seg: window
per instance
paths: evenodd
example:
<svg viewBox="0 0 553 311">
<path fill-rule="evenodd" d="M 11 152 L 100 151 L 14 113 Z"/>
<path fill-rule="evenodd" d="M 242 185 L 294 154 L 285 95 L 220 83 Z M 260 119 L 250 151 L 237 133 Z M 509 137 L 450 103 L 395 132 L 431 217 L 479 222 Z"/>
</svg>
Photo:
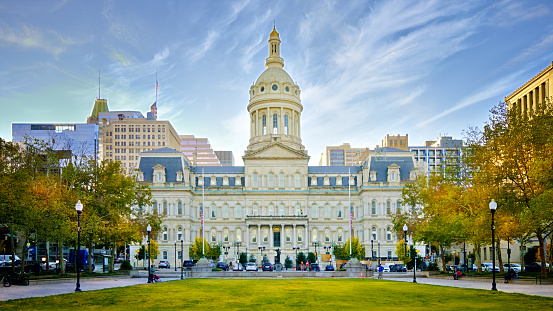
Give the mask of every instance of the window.
<svg viewBox="0 0 553 311">
<path fill-rule="evenodd" d="M 227 204 L 224 204 L 223 207 L 223 218 L 228 218 L 229 216 L 229 208 Z"/>
<path fill-rule="evenodd" d="M 286 242 L 291 242 L 291 229 L 287 228 L 285 232 L 286 232 Z"/>
<path fill-rule="evenodd" d="M 256 216 L 258 215 L 258 205 L 256 204 L 254 204 L 252 210 L 253 215 Z"/>
<path fill-rule="evenodd" d="M 303 230 L 304 229 L 299 228 L 297 232 L 298 236 L 297 234 L 297 240 L 298 242 L 302 242 Z"/>
<path fill-rule="evenodd" d="M 252 229 L 251 237 L 251 241 L 252 243 L 256 243 L 257 241 L 257 233 L 256 229 Z"/>
<path fill-rule="evenodd" d="M 211 210 L 211 216 L 212 218 L 216 218 L 216 206 L 212 205 Z"/>
<path fill-rule="evenodd" d="M 284 173 L 280 173 L 279 176 L 279 187 L 283 188 L 284 186 L 285 188 L 285 178 Z"/>
<path fill-rule="evenodd" d="M 263 229 L 263 240 L 264 242 L 268 242 L 268 229 L 264 228 L 266 229 Z"/>
<path fill-rule="evenodd" d="M 325 206 L 325 218 L 330 218 L 330 207 L 327 203 Z"/>
<path fill-rule="evenodd" d="M 313 229 L 312 232 L 312 240 L 313 242 L 317 242 L 318 240 L 318 236 L 317 229 Z"/>
<path fill-rule="evenodd" d="M 338 206 L 337 209 L 337 216 L 338 218 L 342 218 L 343 217 L 342 212 L 342 206 Z"/>
<path fill-rule="evenodd" d="M 273 134 L 278 134 L 278 118 L 277 114 L 273 114 Z"/>
<path fill-rule="evenodd" d="M 252 187 L 258 187 L 258 177 L 257 173 L 253 173 L 252 178 Z"/>
<path fill-rule="evenodd" d="M 387 253 L 387 257 L 390 258 L 392 257 L 392 251 L 388 250 Z"/>
<path fill-rule="evenodd" d="M 317 209 L 318 209 L 314 204 L 312 207 L 312 218 L 316 218 L 318 217 L 318 213 Z"/>
<path fill-rule="evenodd" d="M 183 239 L 182 232 L 182 228 L 180 227 L 178 227 L 177 232 L 177 240 L 179 241 Z"/>
<path fill-rule="evenodd" d="M 377 234 L 376 227 L 372 227 L 372 240 L 377 240 Z"/>
<path fill-rule="evenodd" d="M 241 218 L 241 206 L 239 205 L 238 204 L 235 208 L 235 218 Z"/>
<path fill-rule="evenodd" d="M 268 178 L 268 187 L 274 187 L 274 175 L 271 173 L 269 173 Z"/>
<path fill-rule="evenodd" d="M 166 241 L 168 240 L 168 236 L 167 227 L 164 227 L 163 230 L 163 240 Z"/>
<path fill-rule="evenodd" d="M 240 242 L 242 241 L 241 236 L 241 230 L 242 229 L 238 228 L 236 230 L 236 241 Z"/>
<path fill-rule="evenodd" d="M 263 115 L 262 118 L 262 125 L 263 135 L 266 135 L 267 133 L 267 119 L 266 115 Z"/>
<path fill-rule="evenodd" d="M 285 115 L 284 118 L 284 134 L 288 135 L 288 115 Z"/>
<path fill-rule="evenodd" d="M 374 215 L 376 214 L 376 202 L 374 201 L 372 201 L 371 206 L 371 214 Z"/>
<path fill-rule="evenodd" d="M 178 208 L 177 206 L 177 211 L 178 215 L 182 215 L 183 211 L 182 210 L 182 202 L 179 201 L 177 204 Z"/>
<path fill-rule="evenodd" d="M 388 241 L 392 240 L 391 228 L 389 227 L 387 227 L 387 239 Z"/>
<path fill-rule="evenodd" d="M 387 201 L 386 206 L 386 214 L 389 215 L 391 214 L 391 202 L 389 201 Z"/>
<path fill-rule="evenodd" d="M 167 206 L 167 202 L 163 202 L 163 214 L 166 215 L 167 215 L 168 211 Z"/>
<path fill-rule="evenodd" d="M 229 240 L 229 231 L 226 227 L 223 231 L 223 240 L 224 242 L 228 242 Z"/>
<path fill-rule="evenodd" d="M 163 251 L 163 259 L 168 259 L 168 252 L 167 251 Z"/>
<path fill-rule="evenodd" d="M 278 213 L 280 216 L 284 216 L 285 213 L 285 209 L 284 204 L 281 203 L 279 208 Z"/>
<path fill-rule="evenodd" d="M 297 173 L 295 175 L 295 187 L 297 188 L 301 187 L 300 175 L 301 174 Z"/>
<path fill-rule="evenodd" d="M 330 231 L 329 229 L 325 229 L 325 241 L 328 242 L 330 241 Z"/>
<path fill-rule="evenodd" d="M 177 257 L 179 260 L 182 259 L 182 251 L 179 250 L 177 253 L 178 254 Z"/>
<path fill-rule="evenodd" d="M 212 242 L 216 242 L 216 231 L 217 230 L 213 229 L 211 231 L 211 240 Z"/>
<path fill-rule="evenodd" d="M 342 242 L 343 238 L 342 239 L 343 234 L 342 229 L 338 229 L 338 242 Z"/>
<path fill-rule="evenodd" d="M 274 206 L 271 204 L 269 207 L 269 216 L 274 216 Z"/>
<path fill-rule="evenodd" d="M 300 215 L 300 208 L 301 210 L 300 204 L 296 204 L 295 209 L 295 215 L 298 216 Z"/>
<path fill-rule="evenodd" d="M 157 202 L 154 202 L 153 206 L 153 210 L 157 211 L 158 207 L 158 206 Z"/>
</svg>

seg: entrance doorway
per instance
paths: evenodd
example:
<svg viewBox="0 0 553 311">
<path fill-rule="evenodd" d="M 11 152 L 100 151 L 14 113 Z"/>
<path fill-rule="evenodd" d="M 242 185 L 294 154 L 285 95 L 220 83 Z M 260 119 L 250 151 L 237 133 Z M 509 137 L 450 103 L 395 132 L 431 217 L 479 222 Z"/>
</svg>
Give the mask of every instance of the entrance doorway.
<svg viewBox="0 0 553 311">
<path fill-rule="evenodd" d="M 276 227 L 273 230 L 273 241 L 274 247 L 280 247 L 281 245 L 281 235 L 280 228 Z"/>
</svg>

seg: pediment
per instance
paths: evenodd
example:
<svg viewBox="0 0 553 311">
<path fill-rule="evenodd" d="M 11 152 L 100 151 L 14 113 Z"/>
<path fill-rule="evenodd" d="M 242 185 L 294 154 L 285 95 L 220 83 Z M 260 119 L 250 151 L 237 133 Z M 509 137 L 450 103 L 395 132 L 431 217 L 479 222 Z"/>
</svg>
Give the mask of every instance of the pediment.
<svg viewBox="0 0 553 311">
<path fill-rule="evenodd" d="M 305 151 L 299 151 L 295 149 L 289 147 L 279 142 L 275 142 L 271 144 L 257 150 L 251 152 L 243 157 L 244 160 L 253 159 L 309 159 L 309 157 Z"/>
<path fill-rule="evenodd" d="M 399 169 L 400 167 L 400 166 L 394 163 L 390 165 L 389 164 L 388 169 Z"/>
</svg>

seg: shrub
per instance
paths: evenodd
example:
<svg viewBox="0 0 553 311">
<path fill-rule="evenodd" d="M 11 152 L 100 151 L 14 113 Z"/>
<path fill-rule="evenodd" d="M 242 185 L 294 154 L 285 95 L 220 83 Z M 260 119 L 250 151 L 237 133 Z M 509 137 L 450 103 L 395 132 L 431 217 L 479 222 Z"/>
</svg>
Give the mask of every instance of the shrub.
<svg viewBox="0 0 553 311">
<path fill-rule="evenodd" d="M 426 269 L 426 271 L 439 271 L 439 268 L 437 264 L 432 262 L 430 263 L 429 263 Z"/>
<path fill-rule="evenodd" d="M 133 267 L 132 266 L 129 260 L 126 260 L 122 261 L 122 262 L 120 266 L 120 270 L 132 270 Z"/>
</svg>

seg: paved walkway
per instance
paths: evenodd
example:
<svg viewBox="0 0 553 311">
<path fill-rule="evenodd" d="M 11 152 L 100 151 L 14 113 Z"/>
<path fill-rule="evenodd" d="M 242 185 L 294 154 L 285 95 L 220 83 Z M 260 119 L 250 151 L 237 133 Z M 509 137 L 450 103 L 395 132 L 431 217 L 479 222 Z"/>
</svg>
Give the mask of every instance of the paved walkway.
<svg viewBox="0 0 553 311">
<path fill-rule="evenodd" d="M 553 285 L 539 285 L 523 284 L 511 283 L 505 284 L 501 277 L 496 284 L 496 290 L 509 293 L 517 293 L 549 297 L 553 297 Z M 485 282 L 476 280 L 464 279 L 458 280 L 438 278 L 417 278 L 417 283 L 444 286 L 465 288 L 469 288 L 491 290 L 492 285 L 491 282 Z M 384 278 L 384 279 L 397 281 L 412 282 L 412 278 L 395 278 Z"/>
</svg>

